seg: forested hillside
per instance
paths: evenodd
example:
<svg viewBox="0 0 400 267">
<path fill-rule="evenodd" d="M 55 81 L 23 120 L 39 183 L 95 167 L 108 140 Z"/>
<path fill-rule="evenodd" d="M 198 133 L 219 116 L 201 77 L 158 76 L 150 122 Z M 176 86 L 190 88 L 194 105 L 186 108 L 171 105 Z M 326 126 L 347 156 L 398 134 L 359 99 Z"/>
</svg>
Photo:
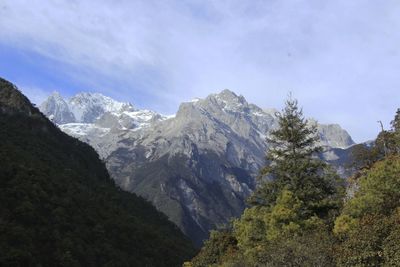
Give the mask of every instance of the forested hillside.
<svg viewBox="0 0 400 267">
<path fill-rule="evenodd" d="M 0 239 L 0 266 L 178 266 L 193 255 L 194 250 L 191 243 L 167 217 L 158 211 L 144 199 L 123 191 L 115 186 L 98 154 L 88 145 L 62 132 L 44 116 L 10 82 L 0 79 Z"/>
<path fill-rule="evenodd" d="M 331 168 L 315 156 L 320 150 L 316 143 L 315 129 L 308 126 L 296 101 L 290 98 L 286 103 L 286 108 L 279 114 L 279 128 L 271 133 L 270 142 L 274 145 L 268 152 L 268 164 L 260 173 L 261 184 L 248 201 L 248 207 L 240 217 L 224 230 L 214 231 L 197 256 L 190 262 L 186 262 L 184 266 L 320 266 L 400 266 L 400 108 L 392 122 L 392 129 L 381 132 L 372 146 L 358 145 L 352 151 L 353 163 L 351 167 L 357 170 L 346 185 Z"/>
</svg>

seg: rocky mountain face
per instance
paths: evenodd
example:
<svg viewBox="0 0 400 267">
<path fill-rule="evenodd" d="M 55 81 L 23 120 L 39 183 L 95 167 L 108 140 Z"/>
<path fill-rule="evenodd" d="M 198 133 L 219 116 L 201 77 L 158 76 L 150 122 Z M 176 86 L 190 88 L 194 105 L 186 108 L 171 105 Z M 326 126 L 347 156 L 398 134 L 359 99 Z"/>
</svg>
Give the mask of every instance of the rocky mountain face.
<svg viewBox="0 0 400 267">
<path fill-rule="evenodd" d="M 151 111 L 135 109 L 131 104 L 120 103 L 98 94 L 80 94 L 66 101 L 53 94 L 41 107 L 42 112 L 55 121 L 64 132 L 77 137 L 93 146 L 105 161 L 112 176 L 121 188 L 139 194 L 152 202 L 158 209 L 164 213 L 198 244 L 207 237 L 209 230 L 227 223 L 233 217 L 239 216 L 245 207 L 245 200 L 256 186 L 256 177 L 261 166 L 265 164 L 264 158 L 268 145 L 265 139 L 269 131 L 277 126 L 276 110 L 272 109 L 265 110 L 247 102 L 245 98 L 226 89 L 218 94 L 212 94 L 205 98 L 182 103 L 174 117 L 166 117 Z M 337 125 L 317 124 L 322 144 L 328 149 L 323 156 L 327 161 L 340 162 L 340 157 L 346 154 L 345 149 L 354 143 L 348 133 Z M 96 99 L 108 99 L 102 102 Z"/>
</svg>

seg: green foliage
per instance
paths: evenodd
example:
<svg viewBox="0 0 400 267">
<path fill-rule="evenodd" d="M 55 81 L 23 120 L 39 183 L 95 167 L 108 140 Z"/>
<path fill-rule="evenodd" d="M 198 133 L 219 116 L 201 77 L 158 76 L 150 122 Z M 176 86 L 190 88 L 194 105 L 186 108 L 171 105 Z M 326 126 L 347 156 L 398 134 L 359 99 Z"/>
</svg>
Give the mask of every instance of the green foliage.
<svg viewBox="0 0 400 267">
<path fill-rule="evenodd" d="M 392 130 L 390 131 L 384 130 L 380 132 L 375 141 L 374 147 L 372 148 L 371 152 L 376 154 L 378 155 L 377 160 L 380 160 L 387 156 L 395 154 L 398 154 L 398 145 L 396 139 L 396 137 L 397 133 Z"/>
<path fill-rule="evenodd" d="M 263 169 L 262 175 L 270 178 L 254 193 L 249 202 L 252 206 L 246 209 L 241 217 L 233 222 L 233 235 L 237 241 L 237 251 L 229 257 L 219 256 L 210 266 L 350 266 L 400 266 L 400 155 L 399 151 L 400 129 L 400 108 L 397 112 L 390 131 L 382 131 L 378 136 L 373 146 L 358 145 L 353 148 L 353 168 L 361 169 L 352 179 L 351 188 L 355 193 L 349 195 L 339 216 L 337 217 L 343 192 L 335 174 L 314 156 L 319 150 L 312 135 L 316 131 L 309 128 L 294 100 L 288 100 L 286 107 L 282 114 L 278 114 L 280 128 L 272 132 L 271 141 L 274 145 L 268 154 L 269 165 Z"/>
<path fill-rule="evenodd" d="M 355 183 L 358 189 L 352 198 L 345 203 L 342 213 L 335 221 L 334 233 L 342 239 L 337 254 L 337 262 L 339 266 L 399 266 L 400 258 L 400 164 L 400 138 L 400 108 L 392 122 L 392 131 L 382 131 L 378 136 L 373 147 L 362 156 L 361 152 L 357 158 L 363 168 L 355 177 Z M 367 157 L 368 161 L 364 161 Z"/>
<path fill-rule="evenodd" d="M 280 195 L 279 195 L 275 205 L 272 207 L 271 212 L 267 214 L 266 218 L 267 232 L 267 238 L 270 240 L 277 239 L 280 235 L 293 234 L 297 232 L 300 228 L 301 220 L 301 211 L 303 204 L 293 193 L 287 190 L 283 190 Z"/>
<path fill-rule="evenodd" d="M 334 233 L 343 240 L 337 253 L 339 266 L 398 266 L 400 237 L 400 157 L 396 155 L 391 155 L 373 165 L 358 178 L 359 188 L 354 197 L 347 201 L 340 216 L 335 221 Z"/>
<path fill-rule="evenodd" d="M 396 208 L 400 206 L 400 156 L 391 156 L 374 164 L 371 169 L 358 178 L 359 189 L 353 198 L 348 201 L 344 207 L 341 215 L 336 219 L 335 232 L 338 233 L 344 233 L 352 230 L 350 225 L 357 226 L 356 220 L 367 214 L 377 214 L 388 215 L 392 213 Z"/>
<path fill-rule="evenodd" d="M 385 239 L 383 242 L 383 255 L 385 266 L 395 266 L 399 265 L 400 261 L 400 215 L 398 210 L 394 215 L 392 219 L 391 228 L 391 230 L 388 236 L 387 235 Z"/>
<path fill-rule="evenodd" d="M 399 221 L 400 217 L 398 212 L 394 212 L 392 216 L 383 216 L 380 214 L 369 214 L 362 217 L 357 224 L 343 241 L 340 246 L 337 253 L 337 261 L 339 266 L 398 266 L 400 257 L 399 247 L 400 241 L 400 234 L 399 236 L 400 226 Z"/>
<path fill-rule="evenodd" d="M 49 121 L 23 96 L 9 83 L 0 79 L 0 199 L 0 266 L 178 266 L 194 252 L 190 242 L 182 234 L 179 229 L 145 200 L 117 188 L 97 154 L 90 146 L 65 134 Z"/>
<path fill-rule="evenodd" d="M 284 235 L 268 243 L 265 249 L 260 253 L 258 261 L 252 266 L 300 266 L 320 266 L 322 267 L 335 265 L 334 250 L 333 250 L 335 243 L 329 231 L 323 227 L 318 227 L 311 230 L 306 230 L 294 235 L 290 234 Z"/>
<path fill-rule="evenodd" d="M 368 147 L 364 144 L 356 144 L 358 145 L 354 145 L 351 149 L 350 156 L 350 161 L 346 167 L 348 168 L 352 168 L 357 171 L 363 169 L 368 168 L 374 164 L 375 162 L 384 157 L 384 153 L 382 149 L 378 146 L 376 144 L 371 147 Z"/>
<path fill-rule="evenodd" d="M 234 220 L 234 234 L 238 242 L 238 246 L 241 252 L 247 259 L 251 259 L 253 260 L 258 258 L 258 254 L 264 249 L 267 238 L 267 226 L 265 220 L 268 213 L 269 213 L 268 208 L 256 206 L 246 209 L 240 219 Z"/>
<path fill-rule="evenodd" d="M 198 255 L 193 259 L 191 263 L 186 263 L 186 266 L 200 267 L 216 265 L 220 264 L 227 261 L 231 257 L 235 255 L 237 251 L 237 241 L 235 237 L 228 231 L 212 231 L 209 240 L 205 241 L 204 245 Z"/>
<path fill-rule="evenodd" d="M 394 119 L 391 122 L 392 130 L 395 132 L 400 132 L 400 108 L 397 109 Z"/>
<path fill-rule="evenodd" d="M 340 181 L 337 175 L 321 160 L 315 155 L 323 149 L 315 144 L 318 139 L 315 126 L 310 126 L 308 122 L 304 117 L 301 109 L 299 109 L 298 104 L 296 100 L 290 99 L 286 101 L 286 106 L 282 113 L 277 114 L 279 127 L 270 134 L 269 142 L 272 147 L 268 150 L 267 159 L 271 164 L 262 169 L 261 176 L 268 178 L 255 192 L 248 202 L 253 205 L 274 206 L 281 191 L 285 188 L 290 191 L 303 203 L 302 218 L 307 218 L 314 215 L 325 216 L 333 209 L 339 206 L 339 198 L 340 190 L 338 190 Z"/>
<path fill-rule="evenodd" d="M 387 235 L 387 225 L 383 224 L 383 221 L 376 216 L 369 215 L 362 218 L 362 220 L 358 222 L 356 227 L 352 231 L 348 238 L 341 244 L 338 255 L 338 262 L 340 266 L 380 266 L 382 263 L 382 256 L 381 241 L 383 236 Z"/>
<path fill-rule="evenodd" d="M 391 123 L 393 135 L 394 152 L 398 154 L 400 154 L 400 108 L 398 109 L 397 109 L 395 117 L 393 121 L 391 121 Z"/>
<path fill-rule="evenodd" d="M 234 222 L 234 232 L 238 242 L 238 246 L 246 259 L 255 265 L 260 264 L 269 264 L 272 266 L 280 266 L 279 261 L 286 258 L 284 255 L 285 247 L 290 255 L 287 255 L 288 258 L 295 257 L 289 253 L 295 253 L 294 244 L 303 243 L 307 240 L 311 242 L 310 237 L 314 234 L 313 229 L 324 229 L 324 222 L 316 216 L 303 220 L 301 212 L 304 206 L 302 202 L 291 192 L 287 190 L 283 190 L 277 200 L 275 205 L 270 208 L 257 206 L 246 209 L 242 217 Z M 296 253 L 308 251 L 300 248 Z M 317 249 L 316 243 L 311 249 Z M 294 262 L 303 260 L 300 259 L 293 259 Z M 313 260 L 310 253 L 308 260 Z M 326 229 L 322 233 L 329 233 Z"/>
<path fill-rule="evenodd" d="M 272 207 L 271 212 L 267 214 L 266 218 L 267 232 L 267 239 L 270 240 L 278 239 L 281 235 L 283 236 L 287 236 L 299 234 L 301 230 L 311 229 L 317 227 L 323 223 L 321 219 L 316 216 L 312 216 L 306 219 L 303 219 L 303 211 L 305 207 L 304 203 L 300 200 L 291 192 L 287 190 L 283 190 L 277 200 L 276 205 Z"/>
</svg>

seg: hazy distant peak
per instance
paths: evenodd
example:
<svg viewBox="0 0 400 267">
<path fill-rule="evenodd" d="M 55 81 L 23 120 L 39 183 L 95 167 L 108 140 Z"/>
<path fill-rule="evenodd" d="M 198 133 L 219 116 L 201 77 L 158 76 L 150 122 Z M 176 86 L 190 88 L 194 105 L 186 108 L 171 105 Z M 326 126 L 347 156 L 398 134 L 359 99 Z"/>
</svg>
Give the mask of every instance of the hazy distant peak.
<svg viewBox="0 0 400 267">
<path fill-rule="evenodd" d="M 62 129 L 69 129 L 77 133 L 84 134 L 86 130 L 101 127 L 104 131 L 111 128 L 124 129 L 137 129 L 149 126 L 153 122 L 165 120 L 165 117 L 153 111 L 136 109 L 130 102 L 121 102 L 113 99 L 100 93 L 84 92 L 79 93 L 69 99 L 65 99 L 57 92 L 53 92 L 41 106 L 40 108 L 43 113 L 55 123 L 62 125 Z"/>
<path fill-rule="evenodd" d="M 338 124 L 316 124 L 322 143 L 331 147 L 340 148 L 346 148 L 355 144 L 351 137 L 346 130 L 345 130 Z"/>
<path fill-rule="evenodd" d="M 188 102 L 191 103 L 197 103 L 197 102 L 202 100 L 203 99 L 197 97 L 192 99 Z"/>
<path fill-rule="evenodd" d="M 217 94 L 212 94 L 207 97 L 206 100 L 210 105 L 215 105 L 215 104 L 225 112 L 241 113 L 248 109 L 248 103 L 244 97 L 233 92 L 227 89 L 224 89 L 224 90 Z"/>
<path fill-rule="evenodd" d="M 238 95 L 234 92 L 228 89 L 223 89 L 220 93 L 216 94 L 222 97 L 238 97 Z"/>
<path fill-rule="evenodd" d="M 73 113 L 71 111 L 67 103 L 58 92 L 54 91 L 40 106 L 39 108 L 43 114 L 44 114 L 51 120 L 56 123 L 68 123 L 75 122 L 75 117 Z"/>
<path fill-rule="evenodd" d="M 243 96 L 239 95 L 228 89 L 225 89 L 220 92 L 220 93 L 210 95 L 220 100 L 230 102 L 246 102 L 245 98 Z"/>
<path fill-rule="evenodd" d="M 53 91 L 51 95 L 48 97 L 58 98 L 62 98 L 62 97 L 58 91 Z"/>
<path fill-rule="evenodd" d="M 81 92 L 77 94 L 69 100 L 70 105 L 80 106 L 84 108 L 88 108 L 90 106 L 98 106 L 104 109 L 105 111 L 110 112 L 117 112 L 123 109 L 129 108 L 133 109 L 134 108 L 132 104 L 128 102 L 120 102 L 115 100 L 100 93 Z"/>
</svg>

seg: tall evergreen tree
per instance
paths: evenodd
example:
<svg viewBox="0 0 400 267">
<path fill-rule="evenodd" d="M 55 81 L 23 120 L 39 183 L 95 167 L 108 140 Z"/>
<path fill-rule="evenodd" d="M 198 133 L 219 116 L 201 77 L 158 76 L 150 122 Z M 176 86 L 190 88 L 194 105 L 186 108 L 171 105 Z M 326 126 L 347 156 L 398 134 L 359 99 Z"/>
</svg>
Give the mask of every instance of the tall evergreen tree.
<svg viewBox="0 0 400 267">
<path fill-rule="evenodd" d="M 394 153 L 399 154 L 400 154 L 400 108 L 398 109 L 397 109 L 395 117 L 393 121 L 391 121 L 391 123 L 393 134 Z"/>
<path fill-rule="evenodd" d="M 283 189 L 288 190 L 294 194 L 304 205 L 303 215 L 307 217 L 311 215 L 322 215 L 332 208 L 337 205 L 338 181 L 337 177 L 323 161 L 318 158 L 318 153 L 322 151 L 322 147 L 317 144 L 318 138 L 316 126 L 311 124 L 304 118 L 302 110 L 298 105 L 298 101 L 289 97 L 284 108 L 281 113 L 277 113 L 278 121 L 278 128 L 270 133 L 268 140 L 271 146 L 267 154 L 267 158 L 269 165 L 262 169 L 260 177 L 266 179 L 249 200 L 250 205 L 271 206 L 275 205 L 278 198 Z"/>
<path fill-rule="evenodd" d="M 249 200 L 251 207 L 246 208 L 241 217 L 233 221 L 232 233 L 228 238 L 211 238 L 196 259 L 185 266 L 205 266 L 197 263 L 210 263 L 208 258 L 212 259 L 213 266 L 334 266 L 333 238 L 330 232 L 333 225 L 333 216 L 337 212 L 341 197 L 339 183 L 339 178 L 318 156 L 322 149 L 317 143 L 318 139 L 316 127 L 311 125 L 305 118 L 296 100 L 289 98 L 283 111 L 277 114 L 279 124 L 277 129 L 270 134 L 269 141 L 271 146 L 267 156 L 270 164 L 262 169 L 260 177 L 266 178 Z M 229 243 L 224 242 L 229 239 Z"/>
<path fill-rule="evenodd" d="M 396 112 L 395 118 L 391 121 L 391 124 L 393 131 L 398 132 L 400 132 L 400 108 L 398 108 Z"/>
</svg>

